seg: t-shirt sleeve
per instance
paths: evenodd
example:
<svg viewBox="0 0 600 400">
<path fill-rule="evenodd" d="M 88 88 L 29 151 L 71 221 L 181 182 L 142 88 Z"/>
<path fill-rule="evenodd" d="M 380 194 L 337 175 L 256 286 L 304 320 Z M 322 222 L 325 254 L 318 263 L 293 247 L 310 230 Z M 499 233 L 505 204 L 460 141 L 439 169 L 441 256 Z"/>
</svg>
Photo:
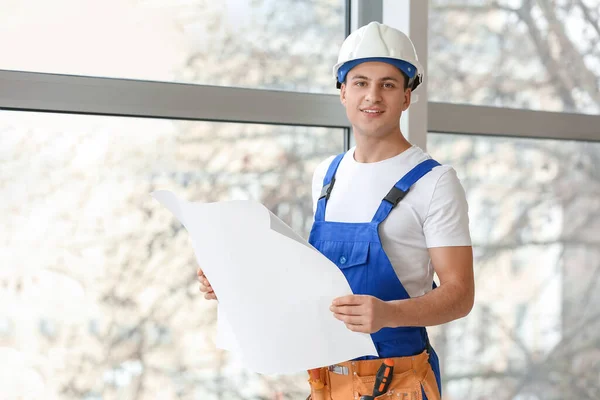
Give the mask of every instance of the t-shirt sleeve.
<svg viewBox="0 0 600 400">
<path fill-rule="evenodd" d="M 328 169 L 335 156 L 331 156 L 319 164 L 313 173 L 312 186 L 313 213 L 313 216 L 316 212 L 316 209 L 318 201 L 322 188 L 324 179 Z"/>
<path fill-rule="evenodd" d="M 439 247 L 462 246 L 472 246 L 469 228 L 468 206 L 465 191 L 454 169 L 450 168 L 439 177 L 434 189 L 428 212 L 425 219 L 423 228 L 427 246 L 428 248 Z"/>
</svg>

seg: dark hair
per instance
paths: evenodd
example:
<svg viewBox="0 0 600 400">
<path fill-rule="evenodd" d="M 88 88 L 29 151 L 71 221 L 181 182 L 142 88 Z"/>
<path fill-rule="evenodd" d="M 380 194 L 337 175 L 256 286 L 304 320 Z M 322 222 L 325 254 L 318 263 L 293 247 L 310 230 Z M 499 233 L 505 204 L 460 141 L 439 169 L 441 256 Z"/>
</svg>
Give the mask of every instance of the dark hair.
<svg viewBox="0 0 600 400">
<path fill-rule="evenodd" d="M 404 79 L 404 90 L 405 90 L 409 88 L 409 81 L 410 79 L 407 74 L 400 70 L 401 73 Z M 412 90 L 412 87 L 411 88 Z"/>
</svg>

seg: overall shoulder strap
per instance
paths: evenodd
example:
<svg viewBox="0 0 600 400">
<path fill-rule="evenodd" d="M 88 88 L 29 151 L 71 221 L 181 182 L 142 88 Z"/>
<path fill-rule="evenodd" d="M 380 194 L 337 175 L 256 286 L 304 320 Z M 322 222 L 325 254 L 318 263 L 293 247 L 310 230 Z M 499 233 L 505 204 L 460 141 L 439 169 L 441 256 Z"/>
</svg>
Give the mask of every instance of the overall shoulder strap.
<svg viewBox="0 0 600 400">
<path fill-rule="evenodd" d="M 385 220 L 391 211 L 406 195 L 415 183 L 434 168 L 441 165 L 433 159 L 429 159 L 422 162 L 416 166 L 400 179 L 388 193 L 382 201 L 372 221 L 373 222 L 380 223 Z"/>
<path fill-rule="evenodd" d="M 323 181 L 323 185 L 319 199 L 318 198 L 317 209 L 315 215 L 315 221 L 324 221 L 325 215 L 326 203 L 330 196 L 332 190 L 335 183 L 335 175 L 341 161 L 345 153 L 343 153 L 336 156 L 331 163 L 328 169 Z"/>
</svg>

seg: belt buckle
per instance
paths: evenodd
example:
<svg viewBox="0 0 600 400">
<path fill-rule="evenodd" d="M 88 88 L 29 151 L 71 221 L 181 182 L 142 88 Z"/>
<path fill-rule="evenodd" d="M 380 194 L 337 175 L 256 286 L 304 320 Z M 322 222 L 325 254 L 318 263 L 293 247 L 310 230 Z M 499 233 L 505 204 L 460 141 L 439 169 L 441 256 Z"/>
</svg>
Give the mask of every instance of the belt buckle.
<svg viewBox="0 0 600 400">
<path fill-rule="evenodd" d="M 328 369 L 329 371 L 340 375 L 349 375 L 349 372 L 348 367 L 343 366 L 339 365 L 332 365 L 328 367 Z"/>
</svg>

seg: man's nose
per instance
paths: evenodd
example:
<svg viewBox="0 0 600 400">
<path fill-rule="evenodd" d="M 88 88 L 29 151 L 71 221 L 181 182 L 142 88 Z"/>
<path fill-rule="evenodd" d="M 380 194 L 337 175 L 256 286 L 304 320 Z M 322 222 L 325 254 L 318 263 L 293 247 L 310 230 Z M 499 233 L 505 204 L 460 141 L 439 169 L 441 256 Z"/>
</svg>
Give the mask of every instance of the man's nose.
<svg viewBox="0 0 600 400">
<path fill-rule="evenodd" d="M 381 93 L 381 88 L 377 85 L 371 85 L 366 95 L 365 99 L 370 102 L 372 103 L 376 103 L 381 101 L 382 100 Z"/>
</svg>

